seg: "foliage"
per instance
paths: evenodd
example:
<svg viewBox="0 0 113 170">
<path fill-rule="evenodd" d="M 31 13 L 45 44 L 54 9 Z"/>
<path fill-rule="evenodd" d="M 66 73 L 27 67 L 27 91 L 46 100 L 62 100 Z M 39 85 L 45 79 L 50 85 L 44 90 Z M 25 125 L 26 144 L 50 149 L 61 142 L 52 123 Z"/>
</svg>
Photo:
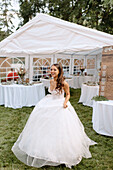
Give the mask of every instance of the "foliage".
<svg viewBox="0 0 113 170">
<path fill-rule="evenodd" d="M 40 0 L 19 0 L 20 8 L 20 14 L 23 19 L 23 23 L 21 23 L 22 25 L 29 21 L 31 18 L 32 20 L 32 17 L 36 16 L 36 13 L 39 12 L 43 12 L 44 11 L 45 3 L 44 1 Z"/>
<path fill-rule="evenodd" d="M 109 33 L 113 34 L 113 0 L 84 0 L 86 1 L 80 0 L 36 0 L 19 0 L 20 4 L 20 13 L 23 19 L 23 24 L 24 24 L 37 14 L 37 12 L 42 12 L 47 13 L 53 16 L 63 19 L 67 21 L 73 22 L 79 24 L 92 28 Z"/>
<path fill-rule="evenodd" d="M 90 9 L 85 17 L 84 24 L 85 25 L 89 27 L 94 28 L 98 30 L 103 31 L 109 33 L 113 34 L 111 33 L 113 33 L 113 28 L 112 30 L 113 24 L 113 4 L 107 3 L 105 2 L 107 1 L 99 0 L 100 1 L 96 0 L 94 1 L 92 0 L 89 1 Z"/>
<path fill-rule="evenodd" d="M 89 147 L 92 154 L 92 158 L 88 159 L 82 159 L 82 161 L 77 166 L 73 167 L 72 166 L 72 170 L 112 170 L 113 164 L 113 155 L 111 151 L 113 150 L 112 139 L 111 137 L 110 137 L 99 135 L 92 129 L 92 109 L 91 107 L 83 106 L 82 104 L 78 104 L 78 102 L 80 95 L 80 89 L 71 89 L 71 97 L 70 101 L 77 113 L 85 128 L 85 130 L 87 134 L 90 138 L 98 143 L 97 145 Z M 5 108 L 4 106 L 0 106 L 0 127 L 1 125 L 0 132 L 0 165 L 1 165 L 0 169 L 3 170 L 37 170 L 37 168 L 33 168 L 25 165 L 18 160 L 14 155 L 11 150 L 12 147 L 14 143 L 23 129 L 30 114 L 33 109 L 33 107 L 24 107 L 20 109 Z M 59 165 L 61 166 L 51 167 L 47 166 L 42 168 L 39 168 L 39 170 L 69 170 L 69 168 L 67 168 L 63 165 Z"/>
<path fill-rule="evenodd" d="M 5 38 L 12 33 L 13 27 L 14 29 L 14 25 L 12 21 L 12 20 L 14 17 L 13 15 L 16 11 L 13 9 L 12 8 L 11 1 L 9 0 L 2 0 L 2 2 L 0 2 L 0 40 L 4 39 Z"/>
<path fill-rule="evenodd" d="M 0 41 L 2 41 L 6 36 L 6 32 L 1 30 L 1 27 L 0 30 Z"/>
<path fill-rule="evenodd" d="M 91 99 L 93 100 L 98 101 L 108 101 L 108 99 L 107 98 L 103 96 L 97 96 L 99 95 L 95 96 Z"/>
</svg>

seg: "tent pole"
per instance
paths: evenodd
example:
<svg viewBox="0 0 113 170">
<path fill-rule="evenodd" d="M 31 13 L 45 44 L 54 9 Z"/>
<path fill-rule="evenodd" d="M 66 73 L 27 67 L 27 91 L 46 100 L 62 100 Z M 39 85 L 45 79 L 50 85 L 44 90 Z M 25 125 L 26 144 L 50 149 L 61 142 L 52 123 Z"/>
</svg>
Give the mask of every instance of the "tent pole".
<svg viewBox="0 0 113 170">
<path fill-rule="evenodd" d="M 55 62 L 55 54 L 53 54 L 53 63 L 52 64 L 56 63 Z"/>
<path fill-rule="evenodd" d="M 70 74 L 73 74 L 74 62 L 73 53 L 71 56 L 71 63 L 70 68 L 71 66 L 70 70 Z"/>
<path fill-rule="evenodd" d="M 31 69 L 30 66 L 30 53 L 28 56 L 28 73 L 29 83 L 31 81 L 30 78 Z"/>
<path fill-rule="evenodd" d="M 84 62 L 84 66 L 86 69 L 86 58 L 87 56 L 85 54 Z"/>
<path fill-rule="evenodd" d="M 26 76 L 25 74 L 25 78 L 29 78 L 29 56 L 25 56 L 25 70 L 27 74 Z"/>
</svg>

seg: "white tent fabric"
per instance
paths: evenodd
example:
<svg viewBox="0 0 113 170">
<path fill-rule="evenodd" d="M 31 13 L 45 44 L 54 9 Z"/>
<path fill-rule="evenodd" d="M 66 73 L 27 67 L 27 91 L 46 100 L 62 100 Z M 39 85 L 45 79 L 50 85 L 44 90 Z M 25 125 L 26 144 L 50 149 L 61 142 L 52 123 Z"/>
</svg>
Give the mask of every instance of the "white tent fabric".
<svg viewBox="0 0 113 170">
<path fill-rule="evenodd" d="M 92 29 L 79 25 L 72 23 L 50 16 L 46 14 L 38 14 L 37 16 L 33 18 L 33 19 L 23 26 L 18 30 L 0 43 L 0 55 L 15 54 L 55 54 L 53 53 L 77 52 L 95 50 L 103 47 L 104 46 L 108 46 L 113 45 L 113 35 L 112 35 Z"/>
</svg>

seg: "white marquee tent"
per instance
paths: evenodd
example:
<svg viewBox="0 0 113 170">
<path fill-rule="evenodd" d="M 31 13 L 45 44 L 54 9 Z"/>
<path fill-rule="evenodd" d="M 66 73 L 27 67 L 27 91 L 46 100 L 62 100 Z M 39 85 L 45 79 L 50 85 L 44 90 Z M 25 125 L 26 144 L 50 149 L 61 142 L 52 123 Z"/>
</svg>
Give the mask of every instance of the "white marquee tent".
<svg viewBox="0 0 113 170">
<path fill-rule="evenodd" d="M 10 53 L 12 54 L 16 53 L 17 54 L 48 54 L 59 53 L 70 52 L 87 51 L 96 49 L 101 48 L 105 46 L 113 45 L 113 35 L 108 35 L 110 34 L 105 33 L 79 25 L 65 21 L 45 14 L 38 14 L 38 15 L 14 33 L 0 43 L 0 54 L 4 54 L 5 55 Z"/>
<path fill-rule="evenodd" d="M 1 57 L 5 56 L 10 57 L 26 57 L 26 68 L 30 67 L 30 78 L 32 77 L 33 73 L 33 68 L 32 70 L 33 62 L 33 57 L 35 56 L 36 58 L 40 57 L 44 57 L 51 58 L 51 63 L 56 62 L 55 58 L 59 59 L 58 58 L 59 55 L 64 58 L 68 56 L 69 59 L 73 60 L 72 57 L 75 58 L 79 56 L 79 58 L 90 55 L 97 56 L 101 54 L 102 48 L 102 47 L 107 46 L 113 45 L 113 35 L 112 35 L 92 29 L 79 25 L 65 21 L 45 14 L 38 14 L 38 15 L 14 33 L 0 43 L 0 55 Z M 71 69 L 73 65 L 73 61 L 72 60 L 69 65 L 70 65 Z M 72 68 L 70 72 L 71 74 L 72 72 Z"/>
</svg>

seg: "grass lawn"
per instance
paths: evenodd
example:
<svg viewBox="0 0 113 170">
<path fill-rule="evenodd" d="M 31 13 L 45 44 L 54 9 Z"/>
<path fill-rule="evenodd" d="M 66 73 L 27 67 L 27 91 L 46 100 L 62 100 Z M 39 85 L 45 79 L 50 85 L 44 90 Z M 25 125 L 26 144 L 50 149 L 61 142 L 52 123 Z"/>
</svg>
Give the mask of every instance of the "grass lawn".
<svg viewBox="0 0 113 170">
<path fill-rule="evenodd" d="M 73 167 L 72 168 L 72 169 L 77 170 L 113 170 L 113 138 L 105 136 L 99 135 L 92 129 L 92 108 L 78 104 L 78 102 L 80 95 L 80 89 L 75 90 L 71 88 L 71 97 L 70 101 L 77 113 L 85 128 L 85 130 L 87 134 L 90 138 L 98 143 L 99 144 L 90 147 L 90 150 L 92 154 L 92 158 L 88 159 L 83 158 L 81 162 L 77 166 Z M 30 114 L 34 107 L 24 107 L 20 109 L 5 108 L 4 106 L 0 106 L 0 170 L 35 170 L 38 168 L 32 168 L 25 165 L 18 160 L 14 155 L 11 150 L 11 148 L 16 140 L 23 129 Z M 51 167 L 47 166 L 42 168 L 39 168 L 39 170 L 63 170 L 70 169 L 63 166 L 65 165 L 61 165 L 56 167 Z"/>
</svg>

